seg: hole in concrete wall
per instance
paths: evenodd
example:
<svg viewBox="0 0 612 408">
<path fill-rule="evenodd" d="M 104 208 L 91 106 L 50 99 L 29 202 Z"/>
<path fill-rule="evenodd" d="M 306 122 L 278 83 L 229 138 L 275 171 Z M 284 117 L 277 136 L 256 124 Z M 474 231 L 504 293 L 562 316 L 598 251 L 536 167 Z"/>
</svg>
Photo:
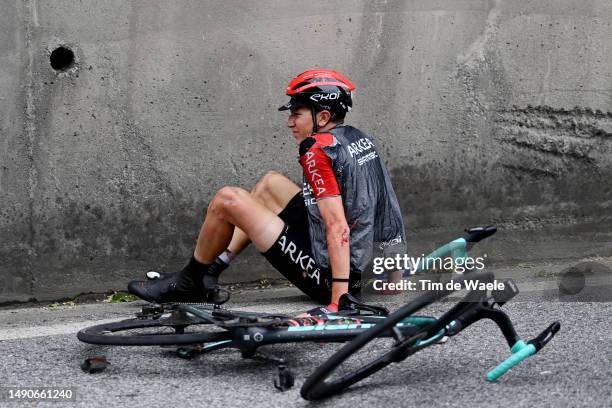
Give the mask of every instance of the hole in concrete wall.
<svg viewBox="0 0 612 408">
<path fill-rule="evenodd" d="M 74 66 L 75 56 L 72 50 L 64 46 L 60 46 L 51 52 L 50 59 L 50 64 L 53 69 L 57 71 L 65 71 Z"/>
</svg>

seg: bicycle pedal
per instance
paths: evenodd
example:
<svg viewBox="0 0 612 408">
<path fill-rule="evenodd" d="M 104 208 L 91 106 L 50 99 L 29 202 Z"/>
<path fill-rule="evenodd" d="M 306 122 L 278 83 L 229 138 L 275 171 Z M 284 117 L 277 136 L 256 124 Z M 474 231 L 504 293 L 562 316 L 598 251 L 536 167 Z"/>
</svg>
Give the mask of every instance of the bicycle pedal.
<svg viewBox="0 0 612 408">
<path fill-rule="evenodd" d="M 142 306 L 141 312 L 136 313 L 136 317 L 143 319 L 151 318 L 156 319 L 163 315 L 164 311 L 164 307 L 162 305 L 152 304 L 147 304 Z"/>
</svg>

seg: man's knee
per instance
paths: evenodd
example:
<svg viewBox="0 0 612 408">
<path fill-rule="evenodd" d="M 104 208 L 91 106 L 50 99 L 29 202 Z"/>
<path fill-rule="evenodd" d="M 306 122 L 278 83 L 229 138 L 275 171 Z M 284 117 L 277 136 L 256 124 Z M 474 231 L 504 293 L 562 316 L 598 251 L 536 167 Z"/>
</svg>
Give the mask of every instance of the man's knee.
<svg viewBox="0 0 612 408">
<path fill-rule="evenodd" d="M 238 187 L 229 186 L 225 186 L 218 191 L 209 205 L 208 210 L 210 213 L 222 216 L 223 214 L 230 213 L 245 201 L 245 195 L 248 196 L 248 192 Z"/>
</svg>

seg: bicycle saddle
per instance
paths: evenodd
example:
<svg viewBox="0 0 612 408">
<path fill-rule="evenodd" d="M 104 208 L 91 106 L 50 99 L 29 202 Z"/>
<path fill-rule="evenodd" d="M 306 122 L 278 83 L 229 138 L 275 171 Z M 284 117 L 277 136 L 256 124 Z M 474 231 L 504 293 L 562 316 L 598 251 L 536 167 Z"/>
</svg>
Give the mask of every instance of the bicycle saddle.
<svg viewBox="0 0 612 408">
<path fill-rule="evenodd" d="M 349 293 L 345 293 L 340 297 L 338 305 L 338 310 L 340 314 L 350 314 L 350 312 L 357 313 L 361 311 L 368 311 L 375 315 L 386 316 L 389 314 L 389 310 L 385 307 L 366 304 L 360 301 L 355 297 Z"/>
</svg>

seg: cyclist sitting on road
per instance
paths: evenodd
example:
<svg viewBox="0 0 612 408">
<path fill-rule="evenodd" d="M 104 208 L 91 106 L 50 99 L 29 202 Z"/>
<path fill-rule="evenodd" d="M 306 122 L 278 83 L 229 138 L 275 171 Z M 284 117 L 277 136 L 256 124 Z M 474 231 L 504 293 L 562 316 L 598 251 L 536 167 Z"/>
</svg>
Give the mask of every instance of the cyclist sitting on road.
<svg viewBox="0 0 612 408">
<path fill-rule="evenodd" d="M 386 252 L 405 253 L 405 237 L 400 208 L 387 171 L 371 138 L 359 130 L 343 124 L 345 116 L 352 106 L 352 93 L 356 87 L 346 78 L 334 70 L 313 69 L 300 74 L 289 83 L 286 94 L 292 98 L 278 110 L 290 110 L 287 124 L 299 148 L 299 161 L 303 169 L 303 180 L 301 188 L 280 173 L 268 172 L 250 192 L 238 187 L 222 187 L 210 202 L 192 258 L 183 270 L 154 281 L 133 281 L 128 285 L 129 292 L 151 302 L 200 302 L 209 300 L 208 294 L 216 288 L 219 275 L 238 254 L 251 242 L 277 270 L 302 291 L 325 306 L 309 311 L 313 315 L 337 311 L 340 296 L 347 292 L 355 294 L 360 291 L 362 273 L 370 261 L 375 244 Z"/>
</svg>

